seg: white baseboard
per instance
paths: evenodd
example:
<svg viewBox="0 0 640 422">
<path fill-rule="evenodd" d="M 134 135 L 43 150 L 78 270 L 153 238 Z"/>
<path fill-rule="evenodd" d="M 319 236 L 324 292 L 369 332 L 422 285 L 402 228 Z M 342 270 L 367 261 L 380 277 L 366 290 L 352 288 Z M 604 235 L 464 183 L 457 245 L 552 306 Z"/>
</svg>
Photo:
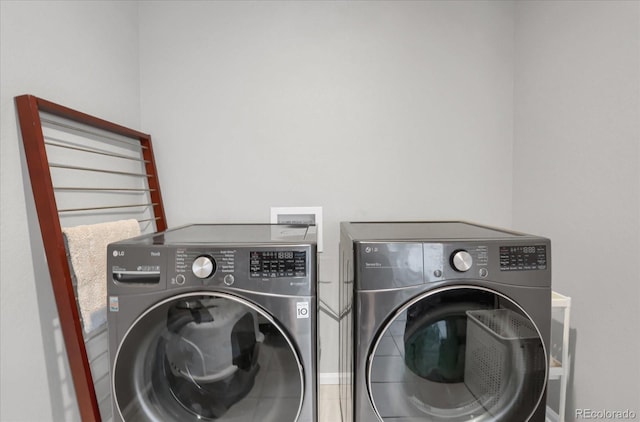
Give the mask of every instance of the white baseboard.
<svg viewBox="0 0 640 422">
<path fill-rule="evenodd" d="M 319 384 L 339 384 L 340 382 L 340 377 L 341 377 L 339 372 L 334 372 L 336 373 L 319 373 L 318 380 Z"/>
<path fill-rule="evenodd" d="M 554 410 L 549 407 L 547 407 L 546 410 L 546 422 L 559 422 L 560 420 L 559 416 Z"/>
</svg>

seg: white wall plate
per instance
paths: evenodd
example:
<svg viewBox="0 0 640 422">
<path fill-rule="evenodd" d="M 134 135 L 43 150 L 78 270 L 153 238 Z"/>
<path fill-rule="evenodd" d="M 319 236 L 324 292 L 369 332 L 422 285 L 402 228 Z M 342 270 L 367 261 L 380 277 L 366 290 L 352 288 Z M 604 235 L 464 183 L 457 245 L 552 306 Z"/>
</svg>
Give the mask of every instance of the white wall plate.
<svg viewBox="0 0 640 422">
<path fill-rule="evenodd" d="M 317 229 L 317 252 L 323 252 L 322 233 L 322 207 L 314 206 L 316 207 L 271 207 L 271 216 L 270 220 L 271 224 L 314 224 Z"/>
</svg>

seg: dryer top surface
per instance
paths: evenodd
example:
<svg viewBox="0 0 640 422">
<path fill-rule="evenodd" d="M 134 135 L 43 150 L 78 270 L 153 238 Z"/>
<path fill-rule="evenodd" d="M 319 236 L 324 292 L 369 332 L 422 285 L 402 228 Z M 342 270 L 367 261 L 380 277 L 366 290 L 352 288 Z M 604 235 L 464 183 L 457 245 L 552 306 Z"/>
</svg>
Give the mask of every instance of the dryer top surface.
<svg viewBox="0 0 640 422">
<path fill-rule="evenodd" d="M 315 226 L 300 225 L 264 224 L 194 224 L 167 230 L 163 232 L 141 236 L 119 242 L 124 244 L 159 245 L 219 244 L 302 244 L 307 245 L 316 243 L 316 231 Z"/>
<path fill-rule="evenodd" d="M 504 229 L 491 227 L 462 221 L 417 221 L 415 222 L 353 222 L 343 223 L 343 228 L 354 241 L 398 241 L 413 240 L 417 241 L 448 240 L 502 239 L 536 237 Z"/>
</svg>

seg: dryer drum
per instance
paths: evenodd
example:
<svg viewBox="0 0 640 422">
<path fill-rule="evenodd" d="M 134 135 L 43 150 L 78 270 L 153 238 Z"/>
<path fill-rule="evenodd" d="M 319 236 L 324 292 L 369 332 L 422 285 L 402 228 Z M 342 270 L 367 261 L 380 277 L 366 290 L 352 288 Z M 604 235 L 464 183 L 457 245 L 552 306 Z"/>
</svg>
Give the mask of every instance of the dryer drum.
<svg viewBox="0 0 640 422">
<path fill-rule="evenodd" d="M 388 421 L 397 420 L 398 413 L 409 420 L 452 421 L 496 421 L 507 422 L 527 420 L 538 404 L 544 389 L 546 355 L 538 331 L 533 323 L 514 302 L 499 294 L 483 288 L 455 287 L 427 293 L 417 297 L 395 312 L 379 332 L 379 336 L 371 350 L 372 356 L 368 363 L 368 374 L 370 398 L 381 420 Z M 458 381 L 451 381 L 455 377 L 460 377 Z"/>
<path fill-rule="evenodd" d="M 264 336 L 257 330 L 257 316 L 243 305 L 222 299 L 204 298 L 178 302 L 168 309 L 167 330 L 158 343 L 156 363 L 163 366 L 157 373 L 163 374 L 168 383 L 172 395 L 183 407 L 200 418 L 214 419 L 222 417 L 232 405 L 244 398 L 252 389 L 259 369 L 258 360 L 260 342 Z"/>
<path fill-rule="evenodd" d="M 521 315 L 509 309 L 493 309 L 495 310 L 468 311 L 469 323 L 467 327 L 468 347 L 465 370 L 465 384 L 487 411 L 496 417 L 500 416 L 504 420 L 516 417 L 510 413 L 513 409 L 534 408 L 538 398 L 537 392 L 544 388 L 546 363 L 544 352 L 533 324 Z"/>
<path fill-rule="evenodd" d="M 407 320 L 404 335 L 405 363 L 412 372 L 421 377 L 435 382 L 446 383 L 454 383 L 463 382 L 465 371 L 465 360 L 467 325 L 467 310 L 491 309 L 493 302 L 492 295 L 479 291 L 475 291 L 471 294 L 467 293 L 468 298 L 459 292 L 447 295 L 435 305 L 426 301 L 418 302 L 407 309 Z M 472 295 L 474 300 L 460 303 L 454 300 L 462 300 L 471 299 Z"/>
</svg>

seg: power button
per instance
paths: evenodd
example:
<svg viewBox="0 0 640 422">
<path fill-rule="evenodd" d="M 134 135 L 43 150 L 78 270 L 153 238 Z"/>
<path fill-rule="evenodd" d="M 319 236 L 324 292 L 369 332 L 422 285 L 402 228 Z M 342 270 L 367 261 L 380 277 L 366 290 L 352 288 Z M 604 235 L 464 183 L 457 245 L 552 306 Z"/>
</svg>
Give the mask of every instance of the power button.
<svg viewBox="0 0 640 422">
<path fill-rule="evenodd" d="M 234 282 L 235 280 L 233 275 L 229 274 L 227 274 L 223 279 L 224 284 L 228 286 L 231 286 Z"/>
<path fill-rule="evenodd" d="M 176 284 L 181 285 L 183 285 L 185 282 L 185 276 L 182 274 L 178 274 L 176 277 Z"/>
</svg>

